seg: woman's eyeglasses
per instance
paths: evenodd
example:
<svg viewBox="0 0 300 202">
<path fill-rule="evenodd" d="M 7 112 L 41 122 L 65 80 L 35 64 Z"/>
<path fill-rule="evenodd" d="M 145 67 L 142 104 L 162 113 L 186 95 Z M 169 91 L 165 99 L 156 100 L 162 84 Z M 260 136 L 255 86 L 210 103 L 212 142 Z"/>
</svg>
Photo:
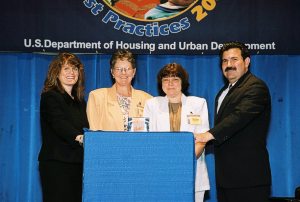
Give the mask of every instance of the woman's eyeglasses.
<svg viewBox="0 0 300 202">
<path fill-rule="evenodd" d="M 115 72 L 119 74 L 121 74 L 124 70 L 124 73 L 131 73 L 133 70 L 133 68 L 126 67 L 128 68 L 114 68 Z"/>
</svg>

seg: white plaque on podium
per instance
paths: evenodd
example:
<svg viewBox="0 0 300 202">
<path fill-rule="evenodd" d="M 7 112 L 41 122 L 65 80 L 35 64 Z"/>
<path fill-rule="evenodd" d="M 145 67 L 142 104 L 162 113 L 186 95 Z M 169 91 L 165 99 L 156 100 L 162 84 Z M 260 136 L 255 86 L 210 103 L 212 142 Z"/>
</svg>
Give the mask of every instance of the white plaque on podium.
<svg viewBox="0 0 300 202">
<path fill-rule="evenodd" d="M 149 118 L 147 117 L 129 117 L 128 120 L 128 131 L 133 132 L 149 132 Z"/>
</svg>

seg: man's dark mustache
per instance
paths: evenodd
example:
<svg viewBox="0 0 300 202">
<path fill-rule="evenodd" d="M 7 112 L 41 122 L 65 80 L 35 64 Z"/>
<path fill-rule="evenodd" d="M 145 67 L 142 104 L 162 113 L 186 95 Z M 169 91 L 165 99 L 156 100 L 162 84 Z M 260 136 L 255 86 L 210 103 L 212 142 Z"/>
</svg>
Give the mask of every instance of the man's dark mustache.
<svg viewBox="0 0 300 202">
<path fill-rule="evenodd" d="M 228 67 L 225 69 L 225 73 L 226 72 L 230 70 L 236 70 L 236 68 L 234 67 Z"/>
</svg>

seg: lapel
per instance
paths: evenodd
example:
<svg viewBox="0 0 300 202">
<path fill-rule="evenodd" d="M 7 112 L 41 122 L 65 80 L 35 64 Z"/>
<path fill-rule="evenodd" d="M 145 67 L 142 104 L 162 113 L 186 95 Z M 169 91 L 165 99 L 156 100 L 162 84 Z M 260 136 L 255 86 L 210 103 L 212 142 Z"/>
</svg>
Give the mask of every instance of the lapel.
<svg viewBox="0 0 300 202">
<path fill-rule="evenodd" d="M 182 95 L 181 101 L 182 103 L 181 120 L 180 132 L 181 131 L 190 131 L 190 126 L 187 122 L 187 115 L 192 111 L 194 111 L 190 108 L 193 106 L 189 106 L 187 102 L 187 98 L 183 93 Z"/>
<path fill-rule="evenodd" d="M 143 106 L 142 99 L 141 95 L 137 95 L 137 94 L 134 88 L 132 87 L 131 86 L 132 91 L 132 95 L 131 102 L 130 106 L 129 117 L 139 117 L 143 116 Z"/>
<path fill-rule="evenodd" d="M 107 112 L 109 113 L 111 118 L 116 122 L 114 123 L 123 123 L 123 115 L 120 107 L 118 103 L 117 98 L 116 88 L 115 84 L 110 88 L 108 88 L 108 108 Z"/>
<path fill-rule="evenodd" d="M 238 91 L 237 89 L 241 88 L 252 74 L 251 74 L 249 70 L 248 71 L 248 72 L 243 75 L 237 82 L 228 92 L 223 101 L 219 109 L 218 113 L 216 113 L 216 110 L 215 111 L 215 120 L 217 120 L 222 114 L 227 105 L 229 104 L 232 99 L 233 98 L 237 95 Z M 218 98 L 221 94 L 223 90 L 225 90 L 228 86 L 228 84 L 224 86 L 218 94 L 217 98 L 216 96 L 216 102 L 215 100 L 216 105 L 215 109 L 216 109 L 217 109 L 217 106 Z"/>
<path fill-rule="evenodd" d="M 218 100 L 224 90 L 227 88 L 228 84 L 225 84 L 222 88 L 218 93 L 215 99 L 215 109 L 214 112 L 216 118 L 217 116 L 217 112 L 218 104 Z"/>
<path fill-rule="evenodd" d="M 169 113 L 168 100 L 167 96 L 163 97 L 162 96 L 162 101 L 157 103 L 159 103 L 159 104 L 157 113 L 159 114 L 158 117 L 157 126 L 159 127 L 158 130 L 161 131 L 170 131 L 170 120 Z"/>
</svg>

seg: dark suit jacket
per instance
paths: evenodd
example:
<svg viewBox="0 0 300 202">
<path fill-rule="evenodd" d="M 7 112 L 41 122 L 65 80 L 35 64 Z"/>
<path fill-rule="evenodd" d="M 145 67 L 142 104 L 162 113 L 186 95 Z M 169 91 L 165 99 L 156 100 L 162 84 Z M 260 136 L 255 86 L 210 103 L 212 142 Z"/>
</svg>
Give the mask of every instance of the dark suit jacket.
<svg viewBox="0 0 300 202">
<path fill-rule="evenodd" d="M 63 94 L 59 92 L 54 90 L 47 91 L 49 92 L 42 93 L 41 97 L 40 106 L 40 118 L 42 134 L 42 146 L 39 155 L 39 161 L 46 161 L 53 160 L 71 163 L 83 163 L 83 149 L 75 139 L 78 134 L 83 134 L 83 127 L 89 128 L 86 113 L 86 105 L 85 101 L 81 102 L 77 100 L 74 100 L 66 93 Z"/>
<path fill-rule="evenodd" d="M 268 152 L 266 148 L 266 141 L 270 117 L 271 105 L 270 96 L 268 88 L 264 82 L 253 75 L 249 71 L 237 81 L 237 82 L 230 90 L 224 99 L 217 114 L 215 111 L 215 117 L 214 126 L 210 131 L 215 138 L 215 155 L 216 177 L 217 185 L 226 188 L 231 188 L 248 187 L 260 185 L 269 185 L 271 182 L 271 174 L 269 162 Z M 229 85 L 225 85 L 218 94 L 216 98 L 216 104 L 215 109 L 217 109 L 217 101 L 222 92 Z"/>
</svg>

